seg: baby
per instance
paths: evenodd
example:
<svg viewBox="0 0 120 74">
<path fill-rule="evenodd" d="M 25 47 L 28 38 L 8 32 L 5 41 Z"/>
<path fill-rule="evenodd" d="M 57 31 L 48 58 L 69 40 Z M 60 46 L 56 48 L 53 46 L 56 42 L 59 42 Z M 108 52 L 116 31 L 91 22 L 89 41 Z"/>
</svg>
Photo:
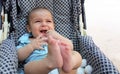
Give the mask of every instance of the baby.
<svg viewBox="0 0 120 74">
<path fill-rule="evenodd" d="M 49 9 L 41 7 L 37 8 L 36 8 L 31 11 L 28 16 L 28 20 L 27 27 L 28 33 L 25 34 L 20 37 L 18 41 L 19 43 L 17 47 L 18 60 L 21 61 L 25 61 L 25 63 L 24 70 L 20 70 L 19 73 L 24 74 L 48 74 L 48 73 L 52 74 L 56 74 L 56 72 L 59 72 L 61 74 L 74 74 L 76 73 L 76 69 L 80 66 L 82 60 L 81 56 L 78 52 L 74 51 L 73 50 L 73 45 L 71 41 L 67 38 L 64 37 L 58 33 L 54 30 L 54 23 L 52 14 Z"/>
</svg>

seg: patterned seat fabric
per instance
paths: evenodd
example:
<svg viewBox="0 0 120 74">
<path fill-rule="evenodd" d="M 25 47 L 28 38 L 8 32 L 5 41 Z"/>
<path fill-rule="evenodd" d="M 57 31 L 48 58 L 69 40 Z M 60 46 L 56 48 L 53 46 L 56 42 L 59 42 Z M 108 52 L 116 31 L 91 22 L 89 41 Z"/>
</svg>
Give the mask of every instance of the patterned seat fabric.
<svg viewBox="0 0 120 74">
<path fill-rule="evenodd" d="M 0 0 L 0 31 L 2 28 L 2 19 L 1 15 L 2 9 L 2 1 Z"/>
<path fill-rule="evenodd" d="M 8 40 L 4 41 L 0 47 L 0 51 L 3 51 L 1 52 L 0 53 L 0 74 L 7 74 L 5 73 L 16 74 L 17 72 L 17 60 L 18 62 L 16 55 L 15 45 L 17 45 L 17 41 L 16 41 L 20 36 L 26 32 L 26 31 L 25 27 L 27 18 L 26 20 L 27 15 L 31 9 L 32 10 L 34 7 L 43 6 L 48 7 L 53 13 L 54 14 L 54 18 L 56 26 L 56 31 L 57 31 L 64 36 L 67 37 L 73 41 L 74 47 L 76 51 L 80 52 L 83 58 L 87 59 L 88 63 L 88 64 L 92 65 L 93 69 L 93 70 L 92 74 L 119 74 L 118 70 L 115 67 L 112 63 L 100 50 L 94 43 L 90 36 L 81 36 L 79 30 L 78 32 L 79 26 L 78 22 L 79 23 L 78 19 L 81 12 L 80 3 L 82 1 L 78 0 L 7 0 L 5 3 L 6 11 L 8 11 L 12 20 L 11 19 L 11 24 L 12 24 L 15 31 L 11 32 L 10 37 Z M 7 60 L 7 65 L 6 62 L 6 61 L 3 60 Z M 11 53 L 12 51 L 14 53 Z M 2 60 L 2 65 L 1 63 Z M 10 50 L 11 52 L 9 52 Z M 4 54 L 5 53 L 7 54 Z M 9 65 L 10 64 L 12 65 Z"/>
<path fill-rule="evenodd" d="M 3 41 L 2 45 L 0 47 L 0 74 L 17 74 L 18 61 L 16 53 L 17 53 L 15 47 L 15 45 L 14 40 L 10 39 L 6 39 L 8 40 Z"/>
</svg>

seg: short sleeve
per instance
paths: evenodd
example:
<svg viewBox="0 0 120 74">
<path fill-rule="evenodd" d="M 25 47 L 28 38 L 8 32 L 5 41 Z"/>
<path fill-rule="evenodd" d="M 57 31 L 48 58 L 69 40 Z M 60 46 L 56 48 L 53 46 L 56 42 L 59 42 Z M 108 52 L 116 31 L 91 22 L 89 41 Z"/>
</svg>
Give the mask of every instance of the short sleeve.
<svg viewBox="0 0 120 74">
<path fill-rule="evenodd" d="M 17 50 L 21 48 L 30 43 L 29 36 L 28 32 L 27 34 L 25 34 L 19 38 L 18 43 L 18 45 L 16 47 Z"/>
</svg>

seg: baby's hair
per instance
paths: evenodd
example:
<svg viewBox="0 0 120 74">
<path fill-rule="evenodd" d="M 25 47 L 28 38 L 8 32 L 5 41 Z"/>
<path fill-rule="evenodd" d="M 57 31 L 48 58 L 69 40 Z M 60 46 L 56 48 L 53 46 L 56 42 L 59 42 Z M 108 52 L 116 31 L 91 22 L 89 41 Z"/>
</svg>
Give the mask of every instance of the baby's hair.
<svg viewBox="0 0 120 74">
<path fill-rule="evenodd" d="M 29 25 L 30 17 L 32 13 L 33 12 L 39 10 L 46 10 L 50 12 L 51 14 L 52 15 L 53 15 L 50 9 L 49 9 L 45 7 L 37 7 L 33 9 L 28 13 L 27 20 L 27 25 Z M 52 17 L 53 19 L 53 16 Z"/>
</svg>

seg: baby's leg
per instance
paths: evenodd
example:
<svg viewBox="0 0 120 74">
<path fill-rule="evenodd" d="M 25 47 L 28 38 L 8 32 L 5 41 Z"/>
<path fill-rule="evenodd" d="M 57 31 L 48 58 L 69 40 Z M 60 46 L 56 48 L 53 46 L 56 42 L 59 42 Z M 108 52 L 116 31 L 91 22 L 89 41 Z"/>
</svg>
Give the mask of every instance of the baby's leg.
<svg viewBox="0 0 120 74">
<path fill-rule="evenodd" d="M 64 45 L 61 44 L 60 46 L 62 58 L 63 58 L 63 67 L 62 68 L 64 72 L 70 72 L 72 69 L 72 52 L 70 48 L 68 46 Z"/>
<path fill-rule="evenodd" d="M 52 68 L 52 66 L 57 68 L 61 68 L 63 65 L 63 61 L 60 49 L 59 44 L 58 46 L 59 41 L 55 39 L 51 36 L 49 36 L 48 39 L 48 56 L 47 57 L 49 61 L 50 59 L 51 66 Z"/>
<path fill-rule="evenodd" d="M 67 45 L 63 43 L 60 44 L 61 53 L 63 60 L 63 68 L 62 68 L 64 72 L 70 72 L 75 69 L 76 69 L 80 66 L 81 62 L 81 57 L 79 53 L 75 51 L 74 51 Z"/>
<path fill-rule="evenodd" d="M 40 74 L 38 73 L 43 74 L 47 74 L 52 70 L 56 68 L 61 68 L 63 64 L 63 62 L 61 54 L 60 49 L 58 45 L 58 41 L 52 38 L 53 37 L 48 37 L 48 53 L 47 57 L 39 61 L 34 61 L 30 62 L 25 65 L 25 74 Z"/>
</svg>

